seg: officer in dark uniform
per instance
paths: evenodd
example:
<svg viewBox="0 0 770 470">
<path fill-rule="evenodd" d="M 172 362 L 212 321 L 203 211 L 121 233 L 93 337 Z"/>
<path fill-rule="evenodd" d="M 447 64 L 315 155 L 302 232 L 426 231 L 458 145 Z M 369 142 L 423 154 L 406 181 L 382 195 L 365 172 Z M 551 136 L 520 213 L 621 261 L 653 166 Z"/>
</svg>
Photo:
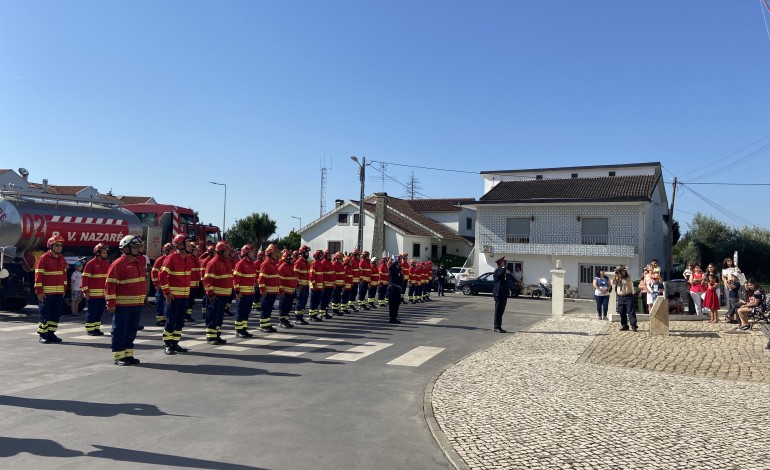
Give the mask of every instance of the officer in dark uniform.
<svg viewBox="0 0 770 470">
<path fill-rule="evenodd" d="M 389 323 L 394 324 L 402 323 L 397 319 L 398 315 L 398 311 L 401 303 L 402 289 L 404 280 L 401 268 L 401 262 L 402 254 L 390 260 L 388 271 L 389 275 L 388 282 L 388 293 Z"/>
<path fill-rule="evenodd" d="M 512 280 L 512 274 L 505 269 L 506 260 L 504 256 L 496 260 L 497 267 L 493 273 L 493 296 L 495 300 L 494 325 L 494 332 L 499 333 L 507 333 L 502 327 L 502 318 L 507 302 L 510 290 L 510 284 Z"/>
</svg>

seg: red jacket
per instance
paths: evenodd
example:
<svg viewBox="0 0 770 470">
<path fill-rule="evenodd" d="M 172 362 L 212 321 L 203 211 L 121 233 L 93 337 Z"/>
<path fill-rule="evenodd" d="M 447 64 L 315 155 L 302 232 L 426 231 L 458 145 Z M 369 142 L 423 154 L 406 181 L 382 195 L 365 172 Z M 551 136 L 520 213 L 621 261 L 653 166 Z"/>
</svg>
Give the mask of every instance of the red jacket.
<svg viewBox="0 0 770 470">
<path fill-rule="evenodd" d="M 401 267 L 403 278 L 406 282 L 410 280 L 410 274 L 409 269 L 410 271 L 410 266 L 408 262 L 406 260 L 402 260 L 401 263 Z"/>
<path fill-rule="evenodd" d="M 107 276 L 107 272 L 111 263 L 107 260 L 97 256 L 87 262 L 83 270 L 82 285 L 82 292 L 90 298 L 105 298 L 105 285 Z"/>
<path fill-rule="evenodd" d="M 350 265 L 352 272 L 353 276 L 353 280 L 352 280 L 354 284 L 359 282 L 360 280 L 361 272 L 359 264 L 359 261 L 357 260 L 353 257 L 351 257 Z"/>
<path fill-rule="evenodd" d="M 262 295 L 279 294 L 281 293 L 280 275 L 275 261 L 269 258 L 268 258 L 261 265 L 258 279 L 259 289 Z"/>
<path fill-rule="evenodd" d="M 47 295 L 52 294 L 64 295 L 67 284 L 67 263 L 63 255 L 54 256 L 52 252 L 48 251 L 39 258 L 35 267 L 34 284 L 35 293 L 39 294 L 43 293 Z"/>
<path fill-rule="evenodd" d="M 352 287 L 352 281 L 353 277 L 352 272 L 352 268 L 348 265 L 350 264 L 344 264 L 343 266 L 345 273 L 345 278 L 344 289 L 349 291 Z"/>
<path fill-rule="evenodd" d="M 190 255 L 184 256 L 177 252 L 173 252 L 166 257 L 162 267 L 158 275 L 160 287 L 165 295 L 172 294 L 176 297 L 183 298 L 188 298 L 190 294 L 190 290 L 192 275 L 192 271 L 194 267 L 194 263 Z"/>
<path fill-rule="evenodd" d="M 140 269 L 140 259 L 128 260 L 127 255 L 122 255 L 111 264 L 107 273 L 105 292 L 105 297 L 108 308 L 113 309 L 117 306 L 144 306 L 147 288 L 146 283 L 146 272 L 143 276 L 144 269 Z"/>
<path fill-rule="evenodd" d="M 298 280 L 292 263 L 284 261 L 281 261 L 278 268 L 281 290 L 284 294 L 293 294 L 298 285 Z"/>
<path fill-rule="evenodd" d="M 225 260 L 221 255 L 217 254 L 210 260 L 206 266 L 203 282 L 207 295 L 226 296 L 231 296 L 233 285 L 233 270 L 228 260 Z"/>
<path fill-rule="evenodd" d="M 370 260 L 364 257 L 359 263 L 360 275 L 360 283 L 366 283 L 370 282 L 372 270 L 372 266 Z"/>
<path fill-rule="evenodd" d="M 162 255 L 158 257 L 155 261 L 151 270 L 151 280 L 157 291 L 160 287 L 158 277 L 164 261 L 167 256 L 166 254 L 162 254 Z"/>
<path fill-rule="evenodd" d="M 335 273 L 334 282 L 334 287 L 340 286 L 344 287 L 345 281 L 345 270 L 341 262 L 335 260 L 332 264 Z"/>
<path fill-rule="evenodd" d="M 309 275 L 309 285 L 312 290 L 324 290 L 324 271 L 320 260 L 314 260 L 310 266 Z"/>
<path fill-rule="evenodd" d="M 298 286 L 309 286 L 309 263 L 304 257 L 300 256 L 294 263 L 294 271 L 298 279 Z"/>
<path fill-rule="evenodd" d="M 233 286 L 235 291 L 245 295 L 253 295 L 255 291 L 257 276 L 257 269 L 253 262 L 247 258 L 242 258 L 235 266 L 233 276 Z"/>
<path fill-rule="evenodd" d="M 199 286 L 203 276 L 203 268 L 199 259 L 189 254 L 188 257 L 192 258 L 193 264 L 190 287 L 191 291 Z"/>
<path fill-rule="evenodd" d="M 388 267 L 389 261 L 387 259 L 380 263 L 379 270 L 379 280 L 380 285 L 388 285 L 389 281 L 389 274 Z"/>
<path fill-rule="evenodd" d="M 380 275 L 376 268 L 373 266 L 371 271 L 370 280 L 370 285 L 371 287 L 376 286 L 379 284 Z"/>
</svg>

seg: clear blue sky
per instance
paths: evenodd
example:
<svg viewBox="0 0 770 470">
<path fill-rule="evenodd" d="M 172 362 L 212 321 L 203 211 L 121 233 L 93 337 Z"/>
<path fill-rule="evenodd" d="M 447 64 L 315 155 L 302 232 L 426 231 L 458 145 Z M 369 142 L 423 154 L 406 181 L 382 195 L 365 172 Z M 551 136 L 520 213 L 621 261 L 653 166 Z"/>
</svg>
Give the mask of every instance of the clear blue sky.
<svg viewBox="0 0 770 470">
<path fill-rule="evenodd" d="M 254 212 L 265 212 L 278 222 L 278 236 L 306 223 L 319 217 L 321 164 L 328 166 L 327 210 L 334 207 L 334 199 L 359 199 L 358 166 L 348 157 L 469 172 L 445 172 L 393 165 L 385 167 L 388 177 L 406 184 L 412 170 L 427 197 L 480 197 L 483 189 L 479 171 L 661 161 L 666 180 L 720 183 L 770 183 L 770 127 L 770 44 L 759 1 L 546 2 L 542 1 L 280 1 L 0 1 L 0 6 L 0 168 L 27 167 L 31 180 L 66 185 L 91 185 L 106 193 L 155 196 L 159 201 L 194 207 L 205 222 L 222 223 L 223 190 L 208 181 L 228 183 L 227 224 Z M 745 220 L 770 228 L 769 187 L 691 185 L 691 189 L 720 206 L 718 210 L 688 190 L 677 193 L 675 217 L 685 230 L 693 214 L 699 211 L 738 226 Z M 402 197 L 405 189 L 369 167 L 366 193 L 383 190 Z"/>
</svg>

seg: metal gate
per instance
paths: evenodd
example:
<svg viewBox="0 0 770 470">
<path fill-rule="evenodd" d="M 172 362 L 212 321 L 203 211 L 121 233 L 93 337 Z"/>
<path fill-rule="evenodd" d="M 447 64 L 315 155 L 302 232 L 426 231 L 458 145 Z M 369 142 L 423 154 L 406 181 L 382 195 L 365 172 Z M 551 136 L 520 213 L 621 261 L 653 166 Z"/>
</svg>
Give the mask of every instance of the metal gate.
<svg viewBox="0 0 770 470">
<path fill-rule="evenodd" d="M 579 272 L 578 295 L 579 298 L 589 299 L 593 298 L 594 294 L 593 281 L 599 270 L 607 271 L 611 268 L 607 265 L 581 265 L 579 267 Z"/>
</svg>

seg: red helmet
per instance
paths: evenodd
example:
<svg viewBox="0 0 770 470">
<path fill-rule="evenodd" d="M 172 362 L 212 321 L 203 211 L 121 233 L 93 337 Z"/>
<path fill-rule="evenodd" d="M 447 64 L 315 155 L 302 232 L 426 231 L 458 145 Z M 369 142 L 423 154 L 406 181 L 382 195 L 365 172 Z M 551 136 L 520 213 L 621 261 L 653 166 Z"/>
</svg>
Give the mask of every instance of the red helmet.
<svg viewBox="0 0 770 470">
<path fill-rule="evenodd" d="M 93 252 L 94 254 L 98 254 L 100 251 L 104 249 L 109 250 L 109 246 L 103 243 L 99 243 L 94 247 Z"/>
<path fill-rule="evenodd" d="M 289 259 L 292 255 L 292 250 L 288 249 L 284 249 L 281 253 L 281 258 L 284 259 Z"/>
<path fill-rule="evenodd" d="M 367 258 L 369 257 L 370 253 L 367 251 L 363 251 L 362 253 L 362 257 Z"/>
<path fill-rule="evenodd" d="M 224 251 L 230 249 L 230 246 L 228 242 L 224 241 L 219 241 L 215 246 L 215 251 Z"/>
<path fill-rule="evenodd" d="M 186 240 L 186 236 L 182 234 L 178 234 L 180 235 L 177 235 L 173 238 L 172 243 L 175 246 L 179 246 L 181 243 L 183 246 Z"/>
<path fill-rule="evenodd" d="M 352 255 L 360 255 L 361 253 L 359 249 L 357 248 L 356 248 L 352 251 Z"/>
<path fill-rule="evenodd" d="M 323 251 L 319 250 L 317 250 L 313 253 L 312 257 L 315 259 L 318 259 L 323 256 Z"/>
<path fill-rule="evenodd" d="M 268 255 L 269 255 L 275 251 L 279 250 L 278 249 L 274 244 L 270 244 L 265 250 L 265 254 Z"/>
<path fill-rule="evenodd" d="M 301 255 L 301 251 L 300 250 L 296 250 L 292 252 L 292 257 L 295 258 L 299 257 Z"/>
<path fill-rule="evenodd" d="M 311 248 L 310 247 L 306 245 L 302 245 L 299 249 L 298 251 L 301 253 L 306 252 L 310 252 L 311 250 Z"/>
<path fill-rule="evenodd" d="M 168 251 L 172 249 L 174 247 L 172 243 L 167 243 L 163 245 L 162 251 Z"/>
<path fill-rule="evenodd" d="M 53 244 L 58 243 L 62 243 L 64 242 L 64 238 L 58 235 L 57 235 L 50 237 L 47 242 L 47 248 L 51 248 Z"/>
<path fill-rule="evenodd" d="M 245 257 L 249 252 L 254 252 L 256 251 L 252 244 L 244 244 L 240 251 L 241 256 Z"/>
<path fill-rule="evenodd" d="M 323 251 L 323 256 L 325 257 L 331 255 L 331 251 L 328 249 L 327 249 Z"/>
<path fill-rule="evenodd" d="M 343 253 L 339 251 L 335 253 L 333 257 L 335 258 L 333 259 L 342 260 L 343 258 Z"/>
</svg>

